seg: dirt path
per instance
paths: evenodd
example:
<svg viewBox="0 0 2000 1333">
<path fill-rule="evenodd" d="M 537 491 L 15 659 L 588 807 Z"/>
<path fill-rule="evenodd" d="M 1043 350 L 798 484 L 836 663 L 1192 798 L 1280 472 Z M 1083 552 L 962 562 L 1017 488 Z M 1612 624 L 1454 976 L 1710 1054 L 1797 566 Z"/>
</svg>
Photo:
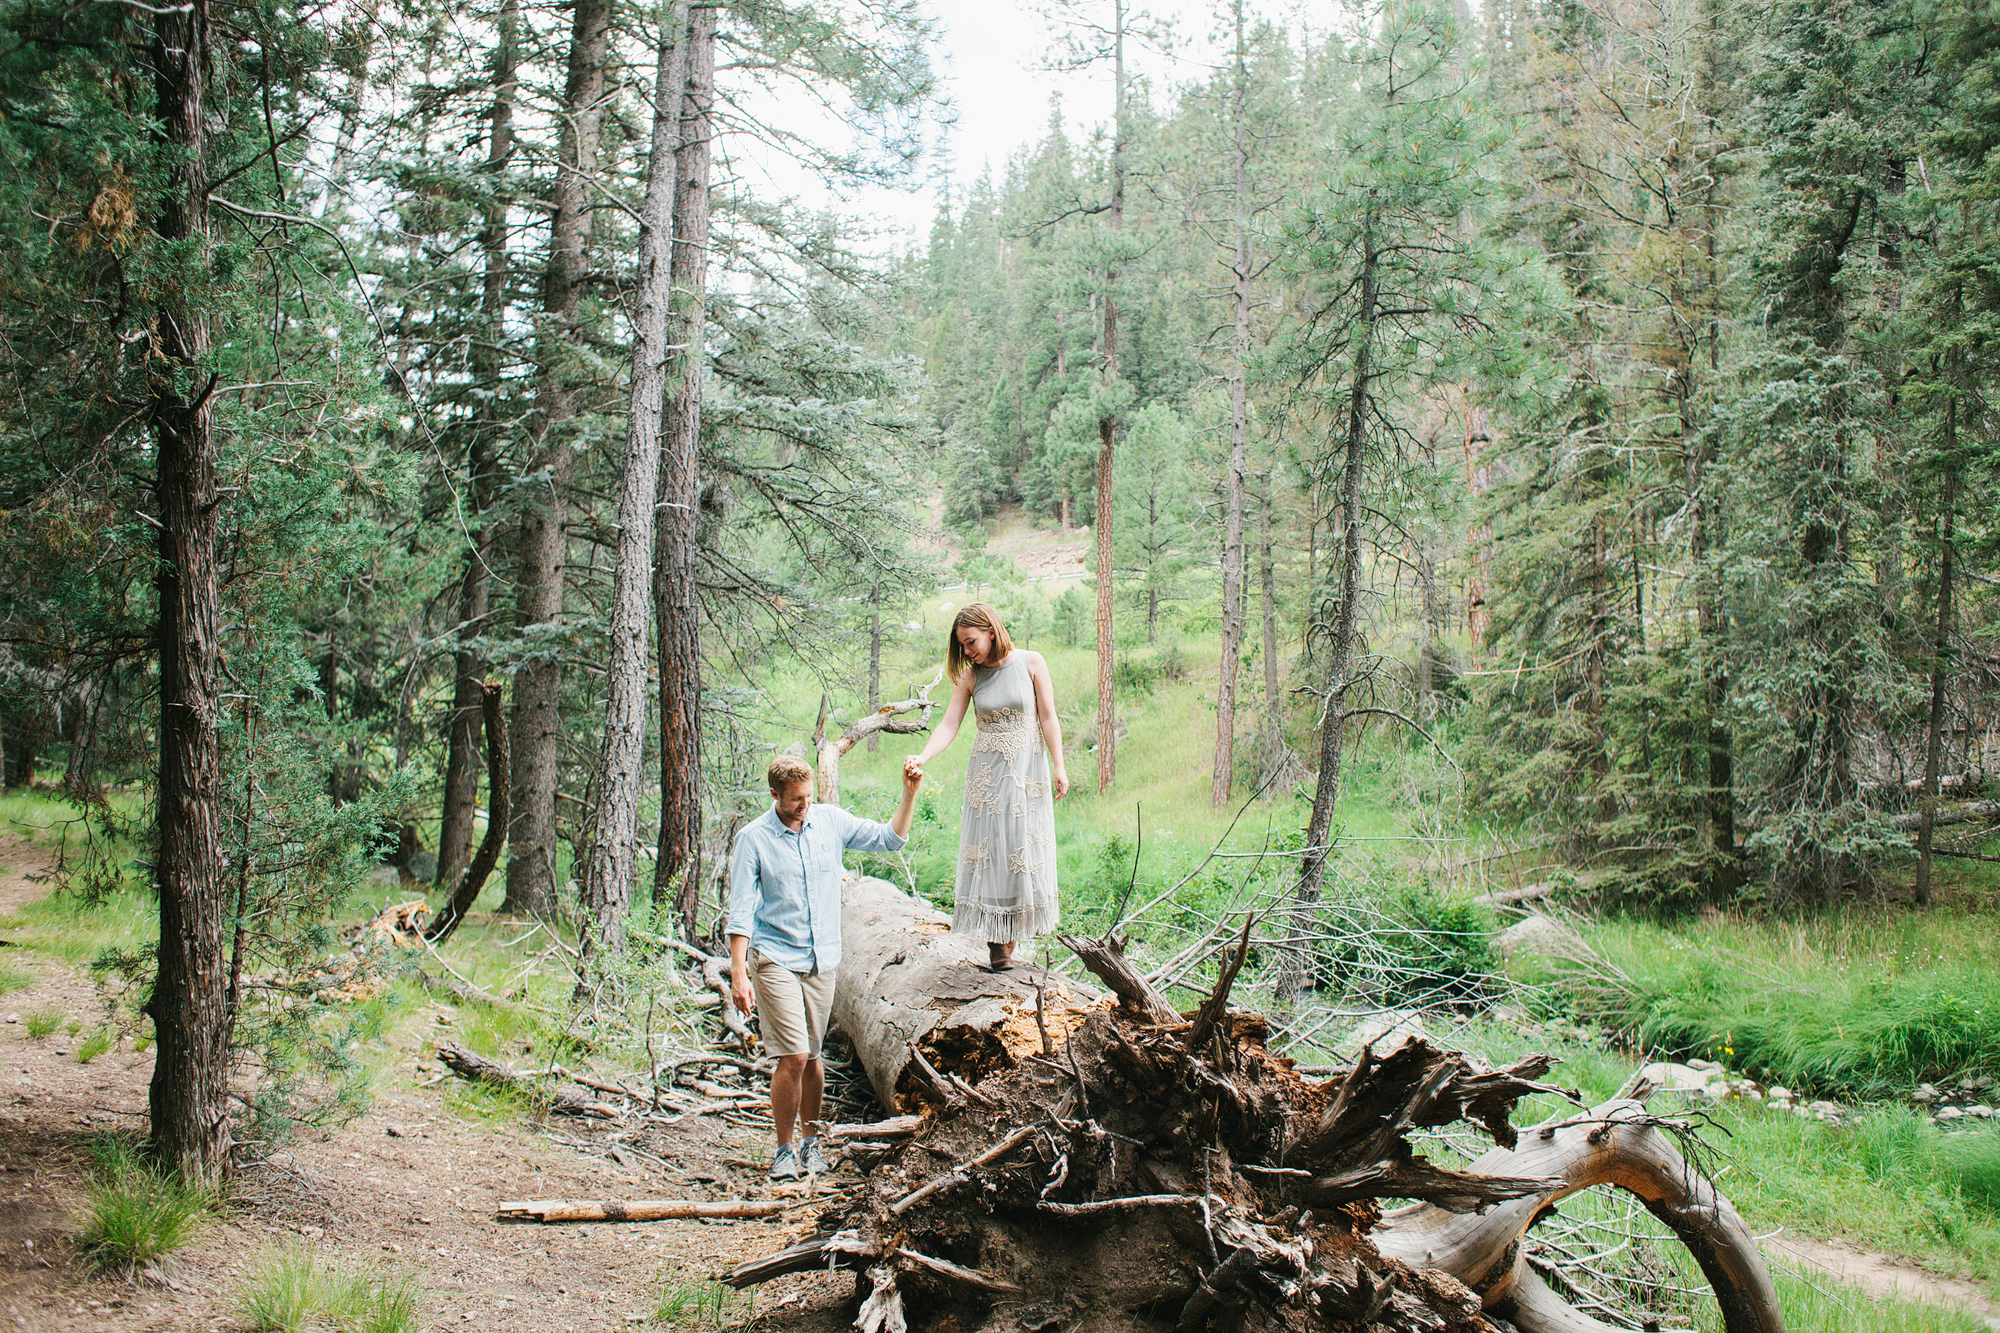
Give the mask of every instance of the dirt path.
<svg viewBox="0 0 2000 1333">
<path fill-rule="evenodd" d="M 1893 1298 L 1971 1313 L 1995 1330 L 2000 1330 L 2000 1305 L 1989 1299 L 1978 1283 L 1937 1276 L 1895 1257 L 1819 1241 L 1787 1233 L 1764 1241 L 1762 1247 L 1769 1263 L 1787 1265 L 1806 1274 L 1831 1279 L 1860 1289 L 1872 1299 Z"/>
<path fill-rule="evenodd" d="M 76 1039 L 61 1028 L 40 1041 L 28 1037 L 25 1016 L 58 1006 L 92 1028 L 102 1009 L 88 977 L 11 945 L 0 949 L 0 964 L 34 972 L 33 985 L 0 997 L 0 1327 L 48 1333 L 238 1333 L 251 1325 L 235 1308 L 237 1282 L 274 1243 L 311 1244 L 322 1253 L 420 1275 L 426 1294 L 424 1329 L 466 1328 L 506 1333 L 565 1333 L 642 1327 L 668 1288 L 701 1283 L 740 1258 L 778 1248 L 811 1223 L 819 1207 L 809 1198 L 778 1221 L 581 1226 L 500 1225 L 491 1219 L 502 1198 L 766 1197 L 769 1191 L 752 1156 L 769 1152 L 757 1133 L 697 1118 L 674 1140 L 627 1140 L 660 1161 L 626 1153 L 631 1165 L 616 1164 L 586 1146 L 609 1131 L 600 1124 L 554 1121 L 551 1132 L 587 1145 L 575 1150 L 519 1122 L 477 1120 L 450 1108 L 430 1056 L 455 1012 L 442 1008 L 402 1025 L 371 1111 L 330 1137 L 301 1144 L 238 1182 L 232 1202 L 200 1241 L 160 1264 L 157 1277 L 109 1278 L 77 1252 L 73 1240 L 89 1210 L 86 1176 L 94 1136 L 142 1128 L 152 1058 L 123 1046 L 84 1065 L 76 1059 Z M 0 845 L 0 920 L 46 892 L 46 856 L 18 842 Z M 835 1309 L 852 1292 L 852 1278 L 812 1275 L 769 1284 L 756 1295 L 756 1309 Z"/>
</svg>

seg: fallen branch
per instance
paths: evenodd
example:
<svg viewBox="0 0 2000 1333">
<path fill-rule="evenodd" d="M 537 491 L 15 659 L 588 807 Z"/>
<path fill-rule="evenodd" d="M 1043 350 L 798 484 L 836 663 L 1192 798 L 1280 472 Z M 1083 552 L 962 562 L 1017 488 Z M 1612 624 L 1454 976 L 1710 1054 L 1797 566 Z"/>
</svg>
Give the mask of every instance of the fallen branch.
<svg viewBox="0 0 2000 1333">
<path fill-rule="evenodd" d="M 838 738 L 827 737 L 825 732 L 830 700 L 823 694 L 820 717 L 814 733 L 814 750 L 817 757 L 817 801 L 839 805 L 840 759 L 865 737 L 878 733 L 918 734 L 929 730 L 934 703 L 928 696 L 943 679 L 944 671 L 941 665 L 933 679 L 907 699 L 880 705 L 878 709 L 850 724 Z M 920 716 L 914 719 L 904 719 L 899 715 L 916 711 Z"/>
<path fill-rule="evenodd" d="M 455 1044 L 443 1043 L 437 1047 L 438 1059 L 453 1073 L 472 1082 L 505 1087 L 533 1087 L 540 1077 L 521 1074 Z M 549 1108 L 551 1114 L 574 1115 L 605 1119 L 619 1119 L 624 1114 L 619 1108 L 593 1100 L 565 1089 L 556 1089 Z"/>
<path fill-rule="evenodd" d="M 791 1205 L 786 1201 L 613 1200 L 597 1201 L 539 1200 L 531 1201 L 502 1201 L 494 1218 L 503 1222 L 567 1223 L 580 1222 L 636 1222 L 678 1219 L 743 1219 L 775 1216 Z"/>
<path fill-rule="evenodd" d="M 1066 1217 L 1075 1217 L 1137 1208 L 1158 1207 L 1186 1207 L 1198 1209 L 1203 1206 L 1203 1200 L 1196 1197 L 1177 1194 L 1154 1194 L 1095 1200 L 1078 1203 L 1039 1202 L 1036 1206 L 1039 1211 Z"/>
<path fill-rule="evenodd" d="M 900 1215 L 918 1203 L 936 1193 L 968 1180 L 967 1172 L 988 1165 L 1009 1153 L 1034 1134 L 1039 1127 L 1034 1124 L 1019 1127 L 992 1147 L 928 1182 L 892 1205 L 889 1211 L 894 1215 Z"/>
</svg>

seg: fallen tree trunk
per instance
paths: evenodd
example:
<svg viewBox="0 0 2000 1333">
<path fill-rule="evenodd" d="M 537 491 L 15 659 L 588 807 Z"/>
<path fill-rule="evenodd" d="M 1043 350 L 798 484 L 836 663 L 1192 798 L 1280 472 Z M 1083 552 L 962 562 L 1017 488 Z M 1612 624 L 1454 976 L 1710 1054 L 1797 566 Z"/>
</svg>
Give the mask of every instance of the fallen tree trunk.
<svg viewBox="0 0 2000 1333">
<path fill-rule="evenodd" d="M 1048 1030 L 1050 1050 L 1102 1003 L 1102 998 L 1066 979 L 1026 965 L 998 974 L 987 969 L 985 943 L 950 932 L 950 918 L 884 880 L 859 876 L 843 886 L 842 950 L 833 1011 L 835 1025 L 846 1035 L 885 1110 L 894 1113 L 949 1106 L 968 1099 L 967 1091 L 986 1077 L 1014 1069 L 1025 1056 L 1044 1052 L 1043 1029 Z"/>
<path fill-rule="evenodd" d="M 933 914 L 884 885 L 850 886 L 846 941 L 867 954 L 840 978 L 854 1022 L 874 1024 L 855 1045 L 885 1099 L 931 1106 L 931 1119 L 908 1146 L 887 1155 L 812 1236 L 723 1275 L 740 1288 L 787 1273 L 838 1267 L 857 1271 L 862 1333 L 900 1333 L 914 1314 L 985 1331 L 1174 1329 L 1176 1333 L 1581 1333 L 1602 1328 L 1527 1265 L 1525 1229 L 1568 1192 L 1602 1182 L 1632 1190 L 1687 1241 L 1717 1290 L 1727 1333 L 1781 1333 L 1783 1324 L 1755 1249 L 1724 1199 L 1685 1165 L 1656 1121 L 1632 1101 L 1551 1123 L 1522 1142 L 1509 1117 L 1522 1097 L 1558 1092 L 1540 1080 L 1553 1062 L 1535 1055 L 1500 1070 L 1416 1038 L 1378 1059 L 1370 1049 L 1322 1083 L 1266 1048 L 1264 1019 L 1226 1008 L 1227 982 L 1192 1020 L 1180 1016 L 1124 959 L 1117 940 L 1077 941 L 1087 965 L 1120 998 L 1078 1005 L 1042 1036 L 1018 1011 L 963 1043 L 938 1037 L 948 1019 L 981 1003 L 1004 1009 L 1003 996 L 959 994 L 1016 980 L 986 973 Z M 1429 1163 L 1412 1149 L 1411 1134 L 1463 1120 L 1483 1127 L 1499 1147 L 1464 1171 Z M 941 1006 L 920 1015 L 918 978 L 936 984 Z M 1246 935 L 1220 974 L 1233 977 L 1249 947 Z M 1382 1202 L 1412 1199 L 1421 1206 L 1383 1216 Z"/>
<path fill-rule="evenodd" d="M 1955 806 L 1938 808 L 1932 815 L 1932 827 L 1943 827 L 1988 820 L 2000 819 L 2000 800 L 1977 800 Z M 1920 828 L 1924 812 L 1917 811 L 1894 815 L 1890 821 L 1898 828 L 1909 832 Z"/>
</svg>

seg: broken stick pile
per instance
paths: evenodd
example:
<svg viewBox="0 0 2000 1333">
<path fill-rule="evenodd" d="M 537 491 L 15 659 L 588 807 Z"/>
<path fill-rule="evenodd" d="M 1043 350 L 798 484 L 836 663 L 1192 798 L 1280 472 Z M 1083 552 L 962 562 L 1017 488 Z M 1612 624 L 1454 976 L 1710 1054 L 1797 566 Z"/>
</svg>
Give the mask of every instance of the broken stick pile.
<svg viewBox="0 0 2000 1333">
<path fill-rule="evenodd" d="M 1416 1039 L 1378 1060 L 1365 1049 L 1355 1065 L 1325 1082 L 1307 1079 L 1266 1048 L 1263 1018 L 1226 1009 L 1227 983 L 1194 1015 L 1180 1016 L 1125 960 L 1117 940 L 1065 940 L 1119 1000 L 1094 1012 L 1063 1039 L 939 1106 L 916 1139 L 886 1156 L 817 1234 L 724 1275 L 736 1287 L 829 1266 L 862 1271 L 856 1326 L 866 1333 L 903 1333 L 914 1318 L 993 1330 L 1175 1328 L 1454 1333 L 1580 1333 L 1611 1328 L 1567 1305 L 1525 1262 L 1524 1232 L 1568 1192 L 1609 1181 L 1634 1191 L 1688 1242 L 1717 1290 L 1729 1333 L 1782 1333 L 1783 1322 L 1753 1243 L 1726 1201 L 1686 1166 L 1638 1101 L 1623 1101 L 1538 1130 L 1524 1149 L 1508 1116 L 1522 1097 L 1556 1090 L 1539 1081 L 1552 1062 L 1538 1055 L 1499 1070 Z M 1407 1135 L 1464 1119 L 1483 1128 L 1498 1145 L 1468 1171 L 1445 1170 L 1413 1154 Z M 1424 1201 L 1385 1216 L 1381 1199 Z"/>
</svg>

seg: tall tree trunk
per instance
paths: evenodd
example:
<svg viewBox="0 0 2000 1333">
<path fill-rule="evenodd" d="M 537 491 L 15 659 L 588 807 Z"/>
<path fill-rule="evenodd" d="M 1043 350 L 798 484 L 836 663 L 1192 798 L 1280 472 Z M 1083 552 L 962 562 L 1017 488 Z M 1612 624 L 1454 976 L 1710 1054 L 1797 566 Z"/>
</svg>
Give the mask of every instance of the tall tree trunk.
<svg viewBox="0 0 2000 1333">
<path fill-rule="evenodd" d="M 1345 430 L 1341 488 L 1342 552 L 1339 597 L 1327 660 L 1317 779 L 1294 896 L 1293 918 L 1277 984 L 1280 998 L 1294 1000 L 1305 983 L 1304 959 L 1311 908 L 1319 896 L 1330 845 L 1333 811 L 1339 797 L 1347 700 L 1359 618 L 1360 544 L 1360 501 L 1368 417 L 1372 407 L 1372 345 L 1377 305 L 1378 255 L 1374 245 L 1375 202 L 1371 197 L 1361 236 L 1360 298 L 1354 326 L 1355 351 Z"/>
<path fill-rule="evenodd" d="M 1923 798 L 1917 844 L 1918 863 L 1914 894 L 1919 905 L 1929 905 L 1931 895 L 1933 825 L 1940 784 L 1943 726 L 1950 661 L 1950 636 L 1953 613 L 1954 533 L 1959 474 L 1954 461 L 1945 477 L 1936 626 L 1931 673 L 1931 695 L 1927 734 Z M 1945 452 L 1949 458 L 1956 450 L 1957 396 L 1946 403 Z"/>
<path fill-rule="evenodd" d="M 1591 749 L 1590 763 L 1596 800 L 1601 818 L 1609 820 L 1616 811 L 1609 789 L 1610 776 L 1609 751 L 1605 720 L 1605 670 L 1610 619 L 1606 532 L 1603 515 L 1593 516 L 1591 527 L 1592 546 L 1590 576 L 1591 593 L 1589 635 L 1586 657 L 1587 688 L 1586 703 Z"/>
<path fill-rule="evenodd" d="M 1437 653 L 1436 642 L 1442 619 L 1442 601 L 1438 595 L 1434 548 L 1428 539 L 1420 539 L 1416 553 L 1420 601 L 1420 620 L 1416 678 L 1416 716 L 1420 725 L 1428 726 L 1436 712 L 1435 683 Z"/>
<path fill-rule="evenodd" d="M 882 637 L 882 620 L 881 609 L 882 587 L 877 583 L 870 588 L 870 599 L 868 689 L 868 708 L 872 715 L 880 706 L 880 673 Z M 872 731 L 866 740 L 869 753 L 878 753 L 880 734 Z"/>
<path fill-rule="evenodd" d="M 1481 660 L 1490 616 L 1486 602 L 1486 582 L 1487 549 L 1491 541 L 1491 528 L 1483 519 L 1476 516 L 1469 525 L 1468 542 L 1470 553 L 1465 596 L 1466 624 L 1473 665 Z M 1491 440 L 1487 429 L 1484 408 L 1469 405 L 1467 413 L 1467 430 L 1463 447 L 1468 489 L 1476 515 L 1480 498 L 1489 489 L 1490 468 L 1482 462 L 1482 456 Z"/>
<path fill-rule="evenodd" d="M 476 407 L 468 453 L 468 499 L 471 512 L 465 568 L 462 575 L 457 608 L 459 645 L 454 654 L 454 687 L 444 779 L 436 886 L 452 887 L 471 856 L 482 741 L 484 659 L 473 642 L 488 629 L 493 543 L 488 514 L 497 484 L 497 402 L 508 282 L 508 195 L 501 185 L 513 148 L 513 106 L 516 93 L 516 38 L 520 0 L 503 0 L 494 59 L 495 100 L 492 107 L 486 168 L 491 187 L 481 238 L 485 266 L 480 316 L 485 335 L 473 343 L 471 359 L 474 379 L 486 390 Z"/>
<path fill-rule="evenodd" d="M 227 1004 L 224 911 L 226 896 L 218 724 L 219 626 L 217 449 L 209 400 L 217 378 L 207 366 L 212 347 L 208 313 L 188 299 L 208 276 L 210 247 L 205 83 L 210 64 L 206 0 L 156 16 L 151 53 L 166 175 L 155 227 L 162 243 L 190 280 L 164 282 L 156 320 L 158 357 L 151 383 L 158 522 L 159 767 L 156 822 L 160 925 L 157 975 L 148 1010 L 154 1022 L 157 1049 L 150 1088 L 151 1146 L 160 1164 L 192 1182 L 215 1182 L 226 1172 L 231 1141 L 227 1083 L 233 1017 Z"/>
<path fill-rule="evenodd" d="M 675 234 L 669 343 L 675 350 L 666 381 L 672 397 L 665 411 L 661 504 L 654 588 L 659 653 L 661 800 L 660 835 L 654 882 L 656 903 L 665 903 L 669 888 L 686 937 L 696 934 L 701 864 L 701 774 L 699 617 L 696 564 L 701 493 L 698 468 L 705 358 L 704 347 L 710 208 L 710 173 L 717 11 L 704 5 L 690 11 L 687 96 L 676 167 Z"/>
<path fill-rule="evenodd" d="M 71 800 L 82 804 L 99 798 L 94 778 L 96 742 L 100 720 L 113 677 L 108 671 L 85 688 L 76 701 L 76 720 L 69 748 L 63 783 L 64 795 Z"/>
<path fill-rule="evenodd" d="M 1225 522 L 1222 561 L 1222 638 L 1216 712 L 1216 742 L 1211 779 L 1211 805 L 1218 808 L 1230 802 L 1233 787 L 1235 715 L 1238 673 L 1244 626 L 1244 557 L 1243 540 L 1244 480 L 1247 467 L 1247 363 L 1250 347 L 1249 317 L 1251 265 L 1248 170 L 1247 74 L 1243 0 L 1231 0 L 1234 35 L 1230 113 L 1232 142 L 1234 251 L 1231 264 L 1233 329 L 1230 374 L 1230 451 L 1225 477 Z"/>
<path fill-rule="evenodd" d="M 1265 763 L 1275 765 L 1282 761 L 1283 736 L 1278 649 L 1275 568 L 1272 515 L 1274 500 L 1269 471 L 1260 476 L 1259 511 L 1259 567 L 1262 622 L 1263 716 Z"/>
<path fill-rule="evenodd" d="M 529 429 L 536 448 L 527 471 L 537 479 L 523 491 L 516 552 L 516 621 L 522 633 L 530 635 L 553 628 L 562 620 L 566 574 L 566 516 L 569 486 L 576 455 L 568 424 L 578 413 L 576 323 L 585 277 L 585 253 L 592 213 L 591 181 L 596 173 L 611 12 L 610 0 L 576 0 L 559 145 L 549 259 L 543 282 L 536 406 Z M 525 663 L 515 672 L 511 720 L 511 821 L 504 910 L 549 914 L 555 906 L 557 854 L 556 797 L 561 752 L 560 663 L 546 656 Z"/>
<path fill-rule="evenodd" d="M 1107 791 L 1114 781 L 1116 730 L 1114 687 L 1115 645 L 1114 641 L 1113 472 L 1117 417 L 1109 410 L 1099 420 L 1100 449 L 1096 467 L 1095 534 L 1097 582 L 1097 699 L 1096 732 L 1099 793 Z M 1126 162 L 1125 83 L 1124 45 L 1126 14 L 1125 0 L 1114 0 L 1114 120 L 1111 164 L 1113 181 L 1107 223 L 1114 236 L 1122 230 Z M 1106 272 L 1102 334 L 1102 382 L 1108 386 L 1118 382 L 1118 307 L 1115 291 L 1118 272 L 1115 262 Z"/>
<path fill-rule="evenodd" d="M 582 893 L 592 921 L 579 940 L 586 959 L 598 949 L 620 952 L 632 898 L 638 857 L 638 813 L 648 697 L 647 634 L 652 608 L 656 522 L 659 497 L 662 430 L 670 352 L 668 341 L 674 250 L 674 197 L 688 80 L 687 0 L 678 0 L 667 12 L 658 50 L 652 131 L 638 249 L 628 439 L 620 494 L 607 671 L 607 710 L 599 761 L 595 833 Z"/>
</svg>

